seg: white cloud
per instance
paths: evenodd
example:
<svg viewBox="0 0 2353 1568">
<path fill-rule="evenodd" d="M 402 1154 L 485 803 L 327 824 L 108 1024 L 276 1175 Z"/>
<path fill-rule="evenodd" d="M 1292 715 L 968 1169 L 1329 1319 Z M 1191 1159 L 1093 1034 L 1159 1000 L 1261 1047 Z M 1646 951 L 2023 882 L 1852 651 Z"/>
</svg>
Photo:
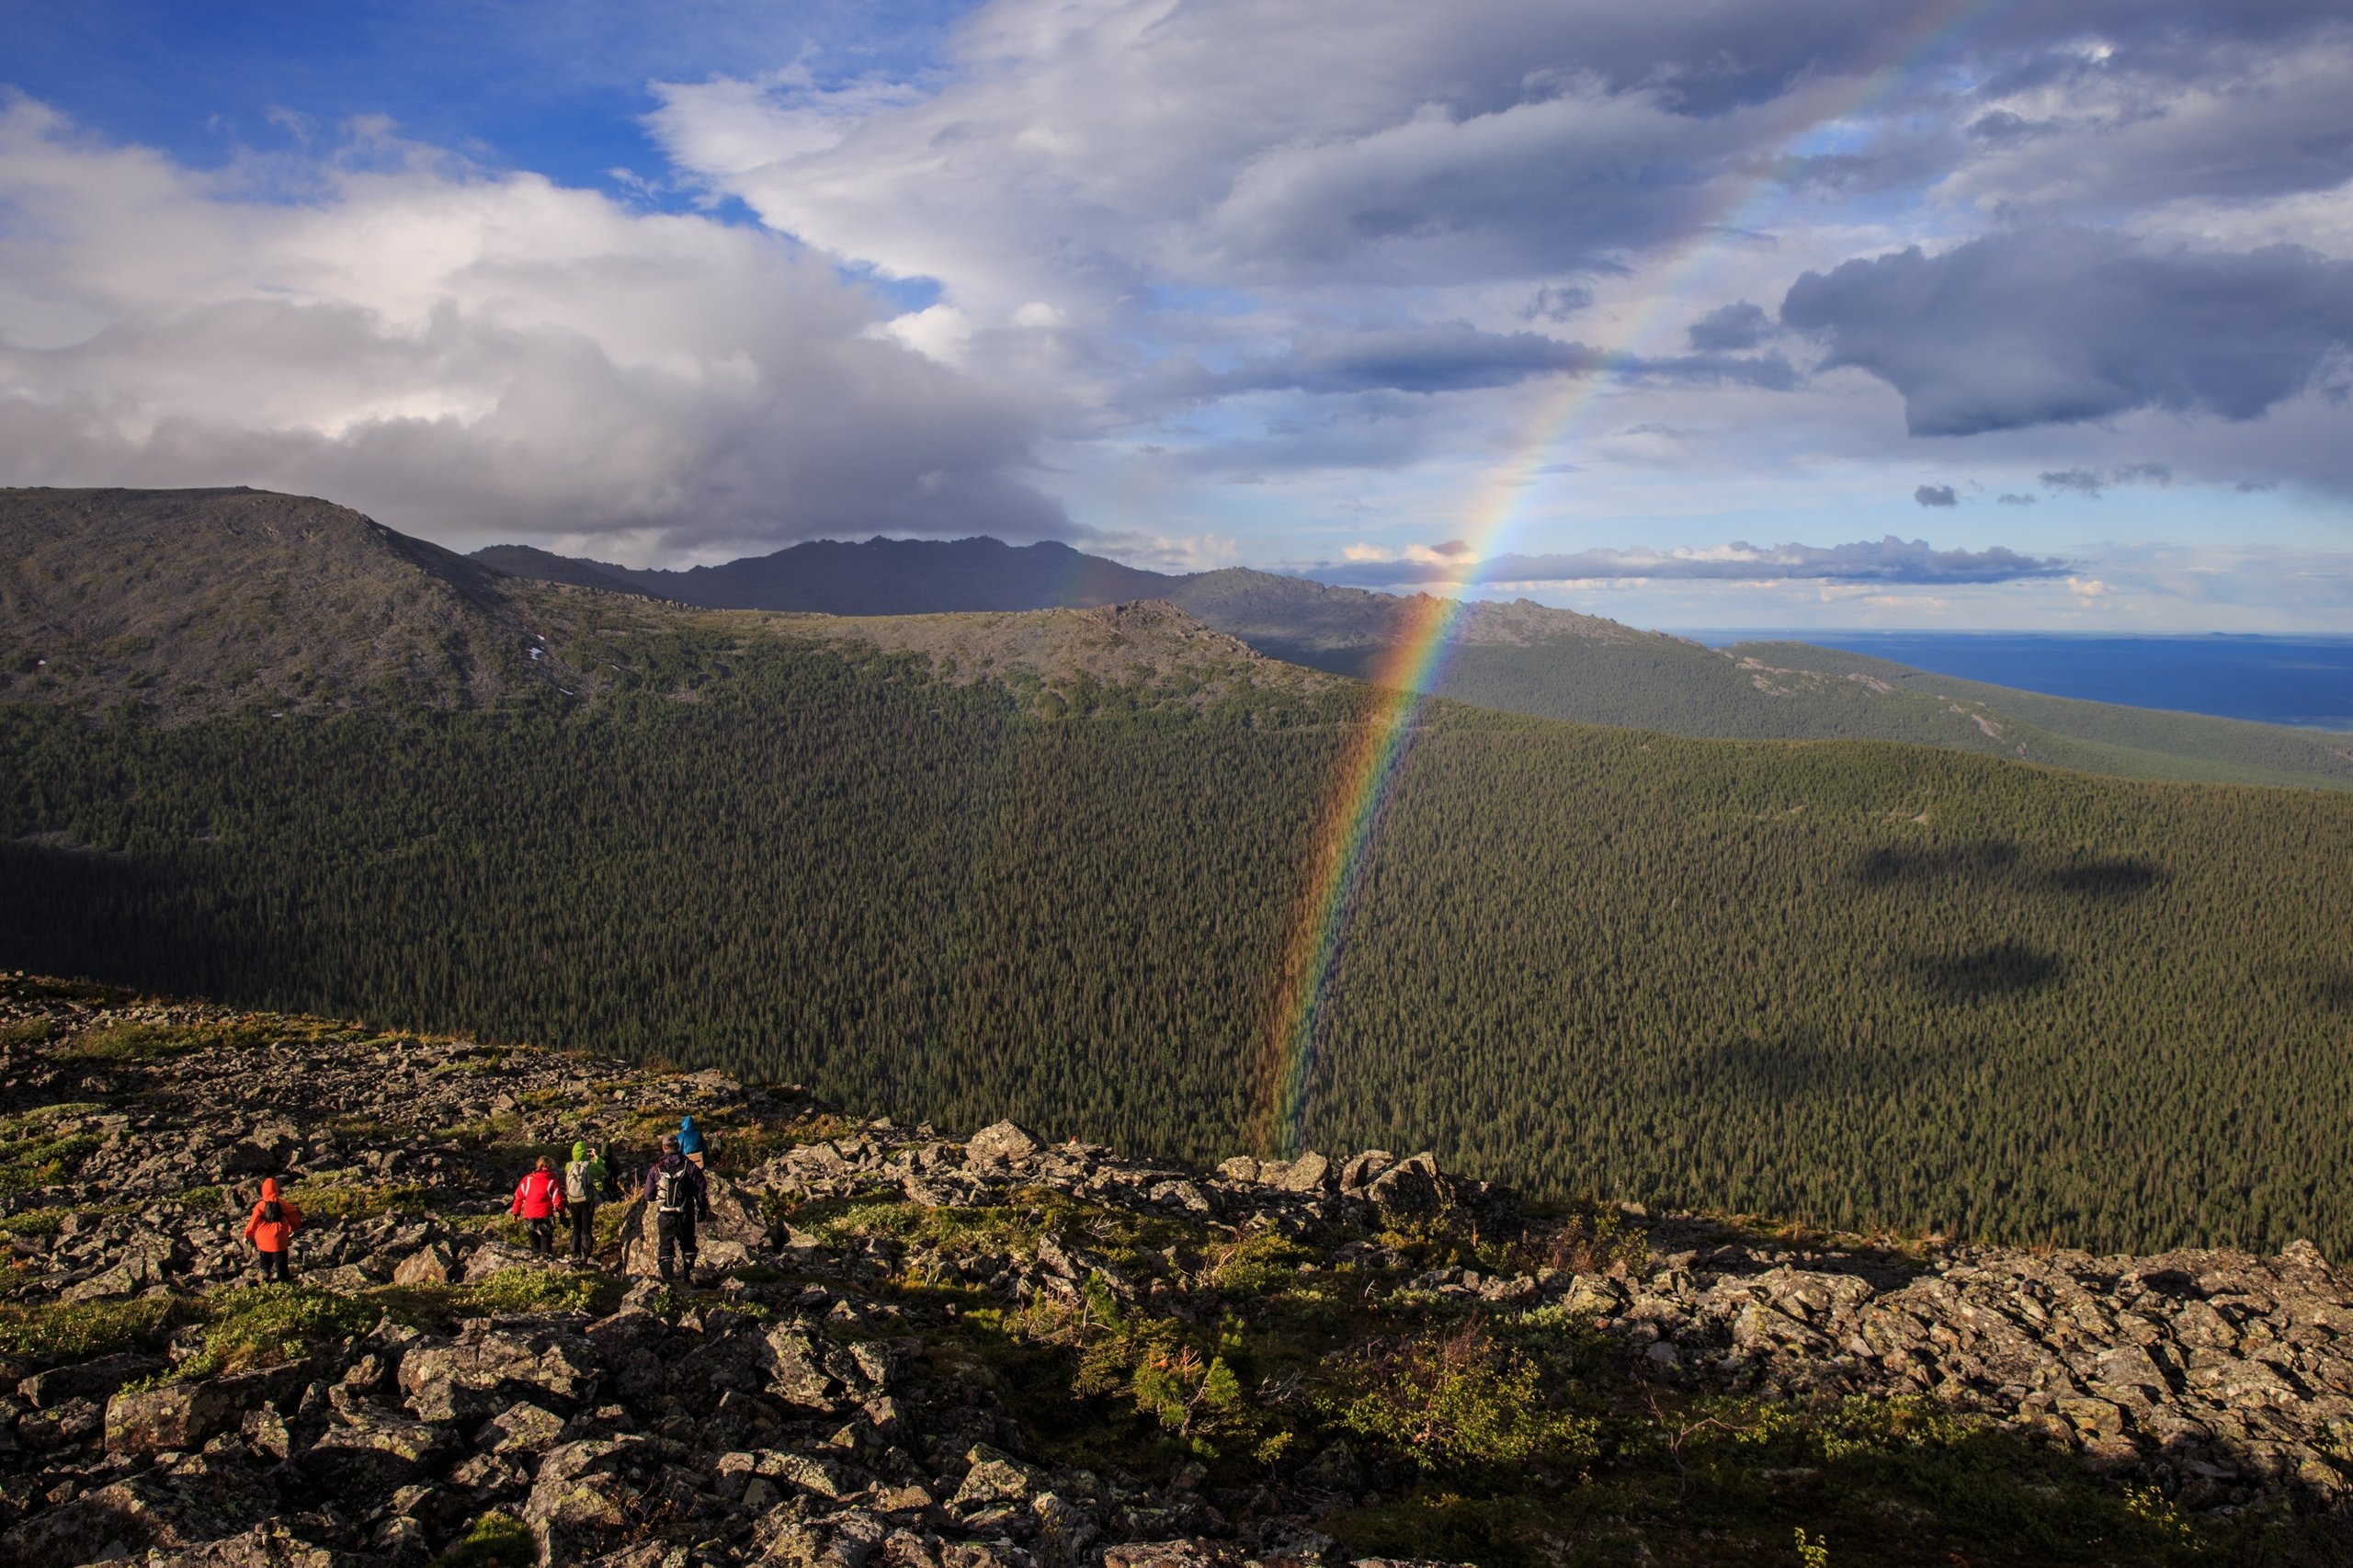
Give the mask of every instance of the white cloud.
<svg viewBox="0 0 2353 1568">
<path fill-rule="evenodd" d="M 0 244 L 0 469 L 13 483 L 243 483 L 323 493 L 430 536 L 465 543 L 528 532 L 581 537 L 635 529 L 674 551 L 722 540 L 750 547 L 844 530 L 1060 535 L 1069 525 L 1026 477 L 1045 402 L 973 381 L 908 347 L 940 348 L 953 332 L 870 335 L 877 312 L 870 297 L 778 237 L 699 216 L 649 214 L 526 174 L 488 175 L 370 128 L 326 156 L 192 172 L 153 152 L 94 142 L 40 106 L 19 99 L 0 109 L 0 201 L 16 214 Z"/>
</svg>

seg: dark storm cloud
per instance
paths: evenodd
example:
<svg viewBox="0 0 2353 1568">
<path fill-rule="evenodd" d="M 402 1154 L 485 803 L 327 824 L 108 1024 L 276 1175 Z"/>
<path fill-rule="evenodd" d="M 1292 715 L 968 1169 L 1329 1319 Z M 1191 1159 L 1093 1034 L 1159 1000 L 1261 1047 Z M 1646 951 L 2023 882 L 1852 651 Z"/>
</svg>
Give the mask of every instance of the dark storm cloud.
<svg viewBox="0 0 2353 1568">
<path fill-rule="evenodd" d="M 1916 248 L 1802 276 L 1780 306 L 1782 325 L 1817 337 L 1825 347 L 1824 367 L 1859 367 L 1902 392 L 1912 434 L 1956 436 L 2039 425 L 2081 423 L 2149 407 L 2247 421 L 2307 387 L 2332 354 L 2353 343 L 2353 266 L 2284 244 L 2242 253 L 2157 249 L 2111 233 L 2068 229 L 1993 234 L 1932 257 Z"/>
<path fill-rule="evenodd" d="M 1779 390 L 1794 385 L 1797 370 L 1783 357 L 1706 353 L 1651 358 L 1620 355 L 1530 332 L 1490 333 L 1460 322 L 1351 333 L 1313 332 L 1299 334 L 1287 352 L 1215 372 L 1194 367 L 1171 374 L 1167 384 L 1177 395 L 1211 397 L 1262 391 L 1354 393 L 1387 391 L 1413 393 L 1434 393 L 1511 385 L 1539 375 L 1613 373 L 1634 381 L 1746 384 Z"/>
<path fill-rule="evenodd" d="M 1637 578 L 1732 581 L 1804 580 L 1915 585 L 1984 584 L 2063 575 L 2073 568 L 2065 560 L 2030 556 L 1999 546 L 1975 551 L 1934 550 L 1924 540 L 1886 538 L 1822 548 L 1794 543 L 1761 548 L 1740 542 L 1710 553 L 1596 550 L 1571 554 L 1505 555 L 1471 566 L 1421 562 L 1346 562 L 1315 567 L 1309 574 L 1326 582 L 1372 587 L 1469 582 L 1532 583 Z"/>
<path fill-rule="evenodd" d="M 1762 308 L 1745 301 L 1720 308 L 1700 318 L 1688 329 L 1687 336 L 1691 347 L 1703 352 L 1736 352 L 1754 348 L 1774 329 L 1772 321 Z"/>
<path fill-rule="evenodd" d="M 1915 488 L 1913 498 L 1923 507 L 1958 507 L 1960 501 L 1956 490 L 1951 486 L 1932 486 L 1924 484 Z"/>
</svg>

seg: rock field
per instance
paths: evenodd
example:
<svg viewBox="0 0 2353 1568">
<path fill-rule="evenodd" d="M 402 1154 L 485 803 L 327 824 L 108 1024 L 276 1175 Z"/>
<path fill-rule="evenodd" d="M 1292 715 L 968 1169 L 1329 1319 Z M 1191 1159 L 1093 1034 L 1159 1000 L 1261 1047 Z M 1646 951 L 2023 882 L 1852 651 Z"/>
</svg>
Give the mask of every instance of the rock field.
<svg viewBox="0 0 2353 1568">
<path fill-rule="evenodd" d="M 1403 1485 L 1394 1461 L 1323 1431 L 1298 1448 L 1267 1427 L 1256 1463 L 1075 1463 L 1026 1412 L 1034 1361 L 988 1367 L 954 1348 L 1022 1325 L 1083 1348 L 1104 1324 L 1211 1324 L 1234 1302 L 1252 1237 L 1279 1240 L 1298 1276 L 1342 1282 L 1360 1308 L 1575 1335 L 1615 1387 L 1654 1401 L 1918 1399 L 2057 1453 L 2109 1490 L 2149 1489 L 2184 1517 L 2335 1508 L 2353 1455 L 2353 1287 L 2305 1244 L 2275 1259 L 2213 1251 L 2132 1258 L 1967 1246 L 1871 1247 L 1626 1209 L 1586 1220 L 1576 1245 L 1434 1267 L 1417 1242 L 1450 1227 L 1529 1233 L 1511 1193 L 1381 1152 L 1195 1170 L 1040 1139 L 1007 1122 L 966 1137 L 844 1117 L 792 1090 L 612 1062 L 135 999 L 18 977 L 0 993 L 0 1225 L 14 1254 L 0 1365 L 0 1551 L 28 1568 L 122 1559 L 186 1565 L 538 1562 L 662 1568 L 762 1562 L 846 1568 L 1145 1568 L 1356 1562 L 1324 1527 Z M 598 1267 L 582 1272 L 528 1252 L 500 1215 L 532 1151 L 612 1135 L 640 1162 L 681 1112 L 714 1128 L 714 1217 L 692 1289 L 654 1281 L 636 1204 L 608 1206 Z M 259 1176 L 277 1175 L 311 1216 L 294 1248 L 294 1286 L 256 1290 L 239 1233 Z M 1267 1381 L 1241 1403 L 1279 1413 L 1302 1397 Z"/>
</svg>

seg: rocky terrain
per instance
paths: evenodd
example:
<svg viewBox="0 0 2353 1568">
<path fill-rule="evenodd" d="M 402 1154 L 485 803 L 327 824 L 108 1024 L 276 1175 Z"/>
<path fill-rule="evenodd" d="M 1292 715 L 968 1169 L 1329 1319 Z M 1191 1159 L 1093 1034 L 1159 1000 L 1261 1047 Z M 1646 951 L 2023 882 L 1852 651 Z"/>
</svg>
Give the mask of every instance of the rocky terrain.
<svg viewBox="0 0 2353 1568">
<path fill-rule="evenodd" d="M 824 1564 L 830 1568 L 1139 1568 L 1381 1562 L 1789 1562 L 1793 1528 L 1847 1562 L 2336 1561 L 2353 1424 L 2353 1287 L 2307 1244 L 2271 1259 L 2220 1251 L 2133 1257 L 1838 1238 L 1597 1204 L 1539 1210 L 1424 1157 L 1373 1152 L 1188 1170 L 996 1125 L 965 1136 L 847 1117 L 785 1085 L 137 997 L 18 975 L 0 984 L 0 1227 L 14 1255 L 0 1321 L 0 1551 L 28 1568 L 136 1558 L 155 1564 Z M 612 1137 L 637 1165 L 681 1113 L 713 1130 L 714 1209 L 697 1279 L 669 1290 L 653 1273 L 640 1205 L 607 1205 L 597 1267 L 579 1270 L 527 1251 L 505 1199 L 533 1155 Z M 238 1233 L 261 1176 L 277 1175 L 304 1214 L 290 1285 L 256 1285 Z"/>
</svg>

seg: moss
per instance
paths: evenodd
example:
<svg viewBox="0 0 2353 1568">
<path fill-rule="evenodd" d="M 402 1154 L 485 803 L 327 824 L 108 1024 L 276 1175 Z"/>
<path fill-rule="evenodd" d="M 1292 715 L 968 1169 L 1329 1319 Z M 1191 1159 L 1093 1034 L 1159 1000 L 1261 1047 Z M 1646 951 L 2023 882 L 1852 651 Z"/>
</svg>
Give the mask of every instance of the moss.
<svg viewBox="0 0 2353 1568">
<path fill-rule="evenodd" d="M 474 1520 L 465 1536 L 435 1559 L 431 1568 L 522 1568 L 537 1560 L 536 1546 L 529 1529 L 511 1516 L 501 1512 L 490 1512 Z"/>
</svg>

